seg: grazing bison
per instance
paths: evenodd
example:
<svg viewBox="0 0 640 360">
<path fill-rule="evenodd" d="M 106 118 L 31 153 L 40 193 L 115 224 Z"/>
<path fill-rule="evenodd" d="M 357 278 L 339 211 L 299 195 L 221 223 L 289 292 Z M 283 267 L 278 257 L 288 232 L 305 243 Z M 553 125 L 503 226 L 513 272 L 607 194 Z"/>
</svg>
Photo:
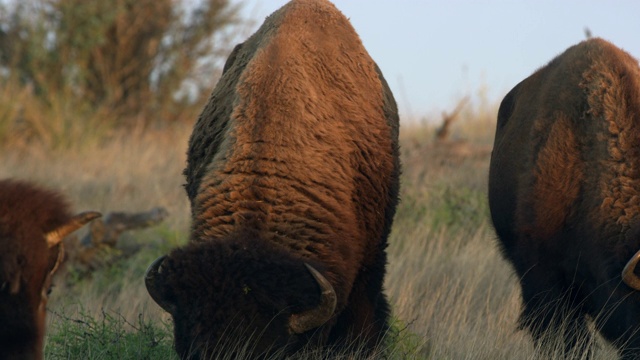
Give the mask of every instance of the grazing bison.
<svg viewBox="0 0 640 360">
<path fill-rule="evenodd" d="M 382 290 L 386 261 L 385 250 L 399 191 L 398 118 L 395 101 L 382 75 L 349 22 L 330 2 L 323 0 L 294 0 L 269 16 L 257 32 L 234 49 L 224 67 L 224 72 L 194 128 L 189 145 L 185 187 L 191 202 L 193 225 L 189 244 L 155 261 L 144 278 L 151 297 L 174 318 L 176 351 L 184 358 L 207 358 L 212 355 L 248 353 L 252 358 L 294 352 L 308 344 L 310 348 L 329 347 L 343 349 L 353 345 L 372 351 L 386 332 L 389 307 Z M 224 349 L 230 339 L 246 345 L 246 349 Z"/>
<path fill-rule="evenodd" d="M 46 305 L 51 284 L 51 279 L 64 255 L 62 238 L 101 214 L 93 212 L 83 213 L 72 217 L 69 212 L 69 206 L 61 196 L 53 192 L 39 188 L 27 183 L 13 180 L 0 180 L 0 359 L 42 359 L 43 338 L 45 330 Z"/>
<path fill-rule="evenodd" d="M 573 351 L 589 351 L 590 336 L 586 319 L 591 318 L 602 335 L 620 348 L 624 358 L 640 358 L 640 281 L 635 270 L 640 248 L 640 70 L 634 58 L 602 39 L 591 39 L 572 47 L 519 84 L 507 94 L 500 106 L 489 178 L 489 199 L 492 218 L 505 256 L 514 266 L 521 284 L 524 307 L 520 322 L 540 344 L 549 346 L 547 335 L 560 336 L 564 341 L 566 356 Z"/>
</svg>

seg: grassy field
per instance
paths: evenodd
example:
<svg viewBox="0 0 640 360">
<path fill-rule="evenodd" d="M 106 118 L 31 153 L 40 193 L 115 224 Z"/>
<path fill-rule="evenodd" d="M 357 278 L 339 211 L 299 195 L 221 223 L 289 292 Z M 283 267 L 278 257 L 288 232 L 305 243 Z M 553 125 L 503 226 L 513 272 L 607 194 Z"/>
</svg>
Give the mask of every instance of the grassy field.
<svg viewBox="0 0 640 360">
<path fill-rule="evenodd" d="M 391 359 L 536 359 L 540 357 L 527 333 L 518 330 L 516 324 L 520 309 L 519 287 L 510 267 L 500 256 L 490 222 L 486 194 L 488 166 L 494 128 L 495 110 L 463 113 L 455 124 L 450 141 L 441 145 L 434 141 L 434 127 L 427 124 L 403 124 L 401 131 L 402 160 L 404 167 L 401 198 L 390 242 L 386 291 L 392 303 L 397 339 L 391 350 Z M 0 178 L 12 177 L 32 180 L 60 190 L 68 195 L 77 210 L 120 211 L 145 211 L 158 205 L 169 210 L 170 217 L 159 226 L 126 234 L 122 241 L 140 245 L 142 250 L 131 257 L 111 263 L 88 276 L 80 276 L 71 269 L 57 279 L 49 305 L 49 326 L 45 350 L 47 359 L 174 359 L 170 317 L 151 300 L 144 287 L 143 274 L 149 262 L 172 248 L 186 242 L 189 224 L 189 205 L 182 187 L 186 147 L 191 127 L 176 125 L 171 129 L 135 131 L 116 136 L 104 143 L 92 141 L 83 146 L 53 150 L 46 147 L 19 145 L 3 150 L 0 156 Z M 596 356 L 599 360 L 615 358 L 615 353 L 600 340 Z"/>
</svg>

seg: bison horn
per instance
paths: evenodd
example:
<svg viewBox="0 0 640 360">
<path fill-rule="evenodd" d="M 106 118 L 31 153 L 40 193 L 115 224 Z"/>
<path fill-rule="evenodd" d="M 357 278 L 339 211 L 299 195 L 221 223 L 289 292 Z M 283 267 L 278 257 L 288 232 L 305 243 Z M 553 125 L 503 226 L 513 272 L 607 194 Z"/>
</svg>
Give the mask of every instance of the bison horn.
<svg viewBox="0 0 640 360">
<path fill-rule="evenodd" d="M 158 258 L 149 266 L 145 274 L 145 283 L 147 290 L 151 297 L 161 308 L 170 313 L 173 313 L 175 306 L 169 302 L 164 299 L 163 293 L 158 285 L 159 276 L 162 274 L 162 264 L 166 257 L 166 255 Z"/>
<path fill-rule="evenodd" d="M 61 242 L 63 238 L 78 229 L 92 220 L 101 216 L 102 215 L 98 212 L 89 211 L 78 214 L 71 218 L 68 222 L 49 232 L 45 234 L 45 236 L 49 249 Z"/>
<path fill-rule="evenodd" d="M 640 260 L 640 249 L 627 263 L 624 268 L 622 274 L 622 278 L 625 283 L 630 287 L 636 290 L 640 290 L 640 278 L 636 275 L 634 271 L 637 265 Z"/>
<path fill-rule="evenodd" d="M 289 324 L 290 333 L 300 334 L 320 326 L 327 322 L 333 315 L 336 307 L 337 297 L 334 289 L 328 280 L 318 271 L 310 265 L 305 263 L 306 267 L 315 279 L 320 287 L 321 291 L 321 298 L 320 303 L 316 308 L 297 314 L 290 315 Z"/>
</svg>

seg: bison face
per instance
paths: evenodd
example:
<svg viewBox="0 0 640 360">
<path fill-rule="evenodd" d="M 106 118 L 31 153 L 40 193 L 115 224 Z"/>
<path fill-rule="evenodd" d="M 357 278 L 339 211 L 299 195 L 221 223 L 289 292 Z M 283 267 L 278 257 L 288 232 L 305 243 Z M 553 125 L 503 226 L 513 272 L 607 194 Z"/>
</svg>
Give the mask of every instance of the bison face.
<svg viewBox="0 0 640 360">
<path fill-rule="evenodd" d="M 185 359 L 207 358 L 222 354 L 240 356 L 258 357 L 293 353 L 312 341 L 316 343 L 324 343 L 335 310 L 336 296 L 332 286 L 319 272 L 321 268 L 317 263 L 312 266 L 280 249 L 267 248 L 265 244 L 257 241 L 213 241 L 203 243 L 191 244 L 155 261 L 148 270 L 145 279 L 148 291 L 154 300 L 173 316 L 176 351 Z"/>
<path fill-rule="evenodd" d="M 0 272 L 0 277 L 7 281 L 0 281 L 0 334 L 0 347 L 13 347 L 8 349 L 0 348 L 0 358 L 18 358 L 41 359 L 42 342 L 45 330 L 46 308 L 52 276 L 58 265 L 63 253 L 62 245 L 58 244 L 50 249 L 46 249 L 44 244 L 40 244 L 43 248 L 27 254 L 22 254 L 12 259 L 0 258 Z M 7 344 L 7 338 L 13 339 Z"/>
<path fill-rule="evenodd" d="M 77 215 L 64 224 L 57 227 L 53 230 L 44 234 L 36 227 L 26 227 L 2 238 L 6 230 L 0 228 L 0 240 L 5 241 L 16 248 L 20 248 L 19 244 L 28 247 L 27 251 L 23 251 L 9 258 L 0 256 L 0 281 L 0 302 L 0 348 L 0 358 L 19 359 L 42 359 L 42 344 L 45 331 L 46 307 L 52 283 L 52 278 L 64 257 L 63 238 L 83 225 L 101 215 L 96 212 L 88 212 Z"/>
</svg>

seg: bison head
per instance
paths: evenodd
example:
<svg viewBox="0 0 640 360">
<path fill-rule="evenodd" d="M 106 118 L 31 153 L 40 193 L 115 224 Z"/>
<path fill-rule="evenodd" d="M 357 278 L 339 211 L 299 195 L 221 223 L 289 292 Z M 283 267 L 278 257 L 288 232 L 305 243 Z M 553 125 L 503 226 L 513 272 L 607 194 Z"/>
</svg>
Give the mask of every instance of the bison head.
<svg viewBox="0 0 640 360">
<path fill-rule="evenodd" d="M 145 277 L 146 286 L 152 298 L 173 317 L 176 350 L 184 358 L 208 358 L 215 355 L 226 354 L 244 355 L 253 358 L 297 351 L 310 342 L 323 343 L 326 339 L 328 326 L 322 326 L 332 320 L 336 306 L 336 295 L 332 286 L 320 272 L 321 266 L 298 258 L 283 250 L 267 245 L 263 242 L 238 239 L 220 241 L 210 241 L 191 244 L 155 261 L 149 268 Z"/>
<path fill-rule="evenodd" d="M 0 224 L 0 239 L 5 252 L 0 258 L 0 320 L 1 325 L 0 358 L 42 358 L 42 344 L 45 328 L 46 306 L 53 276 L 62 261 L 64 254 L 62 239 L 69 234 L 100 215 L 96 212 L 86 212 L 72 217 L 65 223 L 46 233 L 41 232 L 36 220 L 22 219 L 22 223 L 18 225 L 13 224 L 11 216 L 5 216 Z M 16 252 L 10 250 L 21 249 Z"/>
</svg>

